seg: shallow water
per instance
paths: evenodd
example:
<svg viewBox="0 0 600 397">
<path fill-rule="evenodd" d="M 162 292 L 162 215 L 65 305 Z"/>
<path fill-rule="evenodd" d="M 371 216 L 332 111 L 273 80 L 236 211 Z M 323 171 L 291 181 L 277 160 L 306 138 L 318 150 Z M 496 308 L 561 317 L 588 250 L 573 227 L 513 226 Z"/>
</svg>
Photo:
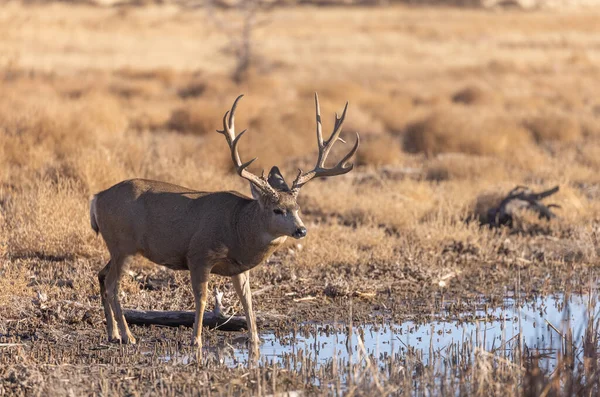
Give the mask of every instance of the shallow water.
<svg viewBox="0 0 600 397">
<path fill-rule="evenodd" d="M 596 305 L 597 296 L 571 295 L 567 300 L 564 295 L 554 295 L 523 303 L 507 298 L 502 306 L 487 310 L 478 310 L 460 315 L 444 313 L 437 313 L 434 321 L 418 324 L 412 321 L 384 326 L 367 325 L 350 327 L 346 324 L 303 324 L 293 333 L 281 335 L 271 332 L 261 333 L 260 364 L 278 364 L 283 368 L 296 371 L 306 369 L 317 371 L 321 368 L 337 365 L 341 368 L 356 365 L 377 365 L 380 370 L 394 362 L 405 363 L 410 360 L 415 364 L 441 370 L 461 364 L 470 365 L 476 352 L 490 354 L 512 363 L 517 362 L 525 355 L 538 357 L 540 367 L 551 371 L 555 367 L 559 354 L 569 345 L 576 351 L 583 351 L 584 335 L 592 322 L 593 329 L 597 329 L 597 322 L 600 317 L 600 305 Z M 242 344 L 206 347 L 208 359 L 230 366 L 248 365 L 248 348 Z M 174 360 L 185 364 L 192 361 L 189 356 L 183 355 L 177 357 L 169 356 L 162 357 L 166 361 Z"/>
</svg>

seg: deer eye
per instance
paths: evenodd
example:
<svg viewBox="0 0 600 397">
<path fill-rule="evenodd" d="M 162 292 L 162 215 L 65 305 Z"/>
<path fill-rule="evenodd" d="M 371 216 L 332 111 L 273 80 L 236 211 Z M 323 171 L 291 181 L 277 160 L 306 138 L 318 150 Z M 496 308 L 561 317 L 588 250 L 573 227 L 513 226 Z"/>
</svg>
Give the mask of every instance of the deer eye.
<svg viewBox="0 0 600 397">
<path fill-rule="evenodd" d="M 278 215 L 283 215 L 284 213 L 284 211 L 282 209 L 278 208 L 277 208 L 273 210 L 274 213 Z"/>
</svg>

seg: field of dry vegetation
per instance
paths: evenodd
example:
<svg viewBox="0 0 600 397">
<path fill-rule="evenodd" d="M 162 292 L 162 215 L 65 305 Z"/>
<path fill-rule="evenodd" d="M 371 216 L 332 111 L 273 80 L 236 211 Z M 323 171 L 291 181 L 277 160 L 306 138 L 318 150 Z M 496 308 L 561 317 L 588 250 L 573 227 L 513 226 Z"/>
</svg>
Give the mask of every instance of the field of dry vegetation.
<svg viewBox="0 0 600 397">
<path fill-rule="evenodd" d="M 254 298 L 257 312 L 273 311 L 303 321 L 331 318 L 331 312 L 344 313 L 351 298 L 357 322 L 377 318 L 401 320 L 417 316 L 405 302 L 437 302 L 441 296 L 458 300 L 483 294 L 493 301 L 509 291 L 528 295 L 579 287 L 598 275 L 597 233 L 600 214 L 600 52 L 599 11 L 493 11 L 440 8 L 378 7 L 278 8 L 259 15 L 261 22 L 253 31 L 253 59 L 243 82 L 237 84 L 230 78 L 235 68 L 241 18 L 238 12 L 161 6 L 99 8 L 56 3 L 30 6 L 9 2 L 0 7 L 0 342 L 23 344 L 0 347 L 0 393 L 129 393 L 142 396 L 162 375 L 172 380 L 169 391 L 237 392 L 226 384 L 233 377 L 257 394 L 285 387 L 274 381 L 257 390 L 264 373 L 233 370 L 215 375 L 197 368 L 181 370 L 170 365 L 156 366 L 153 373 L 123 371 L 127 346 L 97 353 L 84 347 L 103 344 L 105 335 L 96 272 L 109 260 L 101 239 L 89 229 L 89 197 L 123 179 L 138 177 L 162 180 L 201 190 L 238 190 L 249 195 L 248 185 L 233 173 L 225 140 L 215 132 L 236 95 L 246 94 L 237 111 L 237 129 L 250 129 L 239 146 L 243 158 L 259 157 L 252 171 L 278 165 L 290 179 L 298 168 L 311 166 L 316 156 L 313 92 L 319 93 L 326 132 L 333 127 L 333 113 L 351 102 L 344 132 L 349 138 L 358 130 L 362 140 L 353 173 L 314 183 L 304 188 L 300 200 L 309 234 L 300 246 L 293 241 L 253 273 L 253 290 L 269 289 Z M 194 305 L 187 274 L 158 269 L 139 259 L 123 281 L 123 305 L 128 308 L 191 309 Z M 550 200 L 562 206 L 550 223 L 524 213 L 514 229 L 492 230 L 470 221 L 517 184 L 543 190 L 559 184 L 561 190 Z M 213 279 L 225 292 L 227 304 L 241 310 L 227 279 Z M 160 343 L 151 331 L 133 327 L 142 344 Z M 166 338 L 187 344 L 189 331 L 173 331 Z M 47 344 L 78 346 L 77 353 L 59 347 L 57 355 L 45 351 Z M 281 383 L 302 386 L 302 380 L 279 377 Z M 63 377 L 81 377 L 79 384 L 60 383 Z M 184 379 L 181 372 L 192 371 L 197 384 Z M 316 299 L 293 302 L 302 296 Z"/>
</svg>

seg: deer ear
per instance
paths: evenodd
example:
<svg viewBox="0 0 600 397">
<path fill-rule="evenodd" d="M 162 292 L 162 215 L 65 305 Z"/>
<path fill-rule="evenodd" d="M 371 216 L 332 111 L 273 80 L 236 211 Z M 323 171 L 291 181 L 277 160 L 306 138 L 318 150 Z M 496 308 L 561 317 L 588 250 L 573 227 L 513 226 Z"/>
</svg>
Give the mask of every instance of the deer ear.
<svg viewBox="0 0 600 397">
<path fill-rule="evenodd" d="M 251 182 L 250 183 L 251 193 L 253 198 L 258 201 L 261 207 L 262 208 L 263 208 L 268 205 L 268 203 L 272 201 L 273 200 L 272 196 L 271 196 L 263 191 L 258 187 Z"/>
<path fill-rule="evenodd" d="M 279 191 L 288 192 L 290 190 L 281 173 L 278 167 L 274 166 L 270 171 L 268 177 L 268 183 L 275 189 Z"/>
<path fill-rule="evenodd" d="M 255 186 L 252 182 L 249 182 L 252 196 L 255 200 L 261 201 L 263 199 L 263 195 L 264 195 L 260 189 Z"/>
</svg>

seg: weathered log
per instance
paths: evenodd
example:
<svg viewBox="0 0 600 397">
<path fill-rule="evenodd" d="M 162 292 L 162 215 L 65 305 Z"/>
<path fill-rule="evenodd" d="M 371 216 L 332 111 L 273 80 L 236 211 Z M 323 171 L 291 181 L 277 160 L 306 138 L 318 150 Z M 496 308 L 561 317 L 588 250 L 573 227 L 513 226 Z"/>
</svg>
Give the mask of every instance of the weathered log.
<svg viewBox="0 0 600 397">
<path fill-rule="evenodd" d="M 182 326 L 193 327 L 195 319 L 195 312 L 191 311 L 157 311 L 135 310 L 125 310 L 124 315 L 128 323 L 138 325 L 161 325 L 175 327 Z M 203 316 L 203 326 L 213 329 L 216 328 L 226 331 L 238 331 L 247 329 L 247 325 L 246 318 L 242 316 L 228 316 L 223 313 L 227 312 L 222 303 L 223 293 L 216 288 L 214 290 L 215 306 L 213 312 L 205 312 Z"/>
<path fill-rule="evenodd" d="M 175 327 L 181 326 L 192 327 L 194 322 L 195 314 L 193 311 L 157 311 L 135 310 L 124 310 L 124 314 L 126 319 L 129 324 L 142 325 L 161 325 Z M 245 317 L 241 316 L 226 316 L 221 313 L 209 312 L 204 312 L 203 325 L 210 328 L 216 328 L 226 331 L 238 331 L 247 329 L 247 325 Z"/>
<path fill-rule="evenodd" d="M 182 326 L 193 327 L 195 316 L 195 311 L 160 311 L 138 310 L 124 310 L 124 316 L 129 324 L 142 325 L 159 325 L 175 327 Z M 203 318 L 203 326 L 213 329 L 216 328 L 226 331 L 234 331 L 247 330 L 247 324 L 245 316 L 230 316 L 225 314 L 227 311 L 222 304 L 223 293 L 214 288 L 215 306 L 213 312 L 205 312 Z M 286 321 L 288 316 L 271 313 L 264 313 L 261 315 L 257 316 L 257 322 L 262 325 L 273 324 L 282 321 Z M 265 289 L 257 291 L 258 295 Z"/>
</svg>

